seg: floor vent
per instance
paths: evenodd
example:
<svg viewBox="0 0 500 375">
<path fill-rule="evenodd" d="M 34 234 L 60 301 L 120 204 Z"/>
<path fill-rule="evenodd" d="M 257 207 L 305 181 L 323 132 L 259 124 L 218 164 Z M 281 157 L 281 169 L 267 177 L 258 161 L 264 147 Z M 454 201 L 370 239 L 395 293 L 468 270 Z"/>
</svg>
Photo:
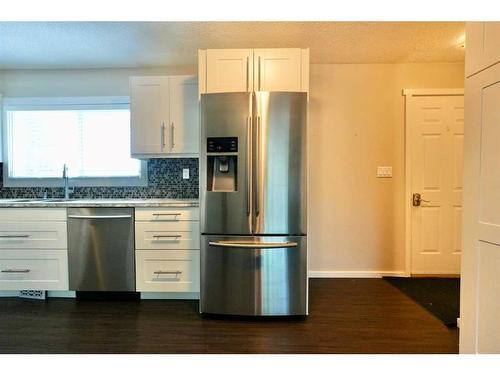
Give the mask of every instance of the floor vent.
<svg viewBox="0 0 500 375">
<path fill-rule="evenodd" d="M 20 290 L 18 296 L 20 298 L 25 298 L 34 299 L 45 300 L 46 298 L 46 291 L 38 290 Z"/>
</svg>

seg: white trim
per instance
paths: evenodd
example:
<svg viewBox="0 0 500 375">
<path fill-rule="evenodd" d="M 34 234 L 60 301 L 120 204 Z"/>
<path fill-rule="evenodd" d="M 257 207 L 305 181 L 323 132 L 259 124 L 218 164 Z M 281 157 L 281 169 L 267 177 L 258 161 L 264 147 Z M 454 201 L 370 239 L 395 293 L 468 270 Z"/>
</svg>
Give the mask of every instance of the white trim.
<svg viewBox="0 0 500 375">
<path fill-rule="evenodd" d="M 69 187 L 122 187 L 126 186 L 137 187 L 144 187 L 148 186 L 147 160 L 141 160 L 141 174 L 137 177 L 91 177 L 69 178 Z M 65 186 L 62 177 L 58 178 L 10 178 L 8 175 L 8 166 L 7 162 L 4 162 L 3 175 L 3 187 L 38 187 L 42 188 L 57 187 L 61 188 Z"/>
<path fill-rule="evenodd" d="M 308 278 L 380 278 L 385 276 L 406 277 L 406 273 L 403 271 L 308 271 Z"/>
<path fill-rule="evenodd" d="M 405 254 L 405 276 L 410 277 L 411 275 L 411 223 L 412 207 L 411 203 L 412 195 L 411 179 L 412 175 L 411 171 L 412 161 L 411 157 L 412 153 L 411 144 L 411 133 L 409 130 L 409 123 L 412 115 L 411 106 L 413 97 L 422 96 L 464 96 L 464 89 L 450 88 L 448 89 L 403 89 L 402 94 L 405 98 L 405 182 L 405 193 L 404 197 L 405 201 L 404 205 L 405 209 L 405 246 L 404 250 Z"/>
<path fill-rule="evenodd" d="M 464 88 L 451 88 L 449 89 L 402 89 L 402 96 L 437 96 L 460 96 L 464 95 Z"/>
<path fill-rule="evenodd" d="M 80 96 L 73 96 L 71 97 L 4 97 L 2 105 L 15 108 L 18 107 L 25 109 L 50 106 L 56 107 L 73 106 L 81 105 L 82 107 L 86 107 L 98 105 L 112 104 L 121 105 L 130 105 L 130 98 L 127 96 Z"/>
<path fill-rule="evenodd" d="M 140 298 L 146 300 L 199 300 L 200 293 L 194 292 L 140 292 Z"/>
<path fill-rule="evenodd" d="M 19 295 L 19 291 L 0 291 L 0 298 L 9 297 L 18 297 Z"/>
<path fill-rule="evenodd" d="M 76 292 L 74 291 L 47 291 L 47 297 L 50 298 L 76 298 Z"/>
</svg>

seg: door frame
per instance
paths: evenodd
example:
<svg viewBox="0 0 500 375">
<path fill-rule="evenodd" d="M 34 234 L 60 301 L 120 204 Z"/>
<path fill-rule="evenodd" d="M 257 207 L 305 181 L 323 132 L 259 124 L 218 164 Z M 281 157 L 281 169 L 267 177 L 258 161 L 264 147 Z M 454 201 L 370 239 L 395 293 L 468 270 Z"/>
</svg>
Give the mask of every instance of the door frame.
<svg viewBox="0 0 500 375">
<path fill-rule="evenodd" d="M 411 224 L 411 220 L 412 208 L 411 204 L 412 194 L 411 182 L 412 178 L 412 159 L 411 136 L 410 128 L 411 124 L 411 119 L 413 114 L 411 109 L 415 97 L 430 96 L 464 96 L 464 88 L 443 88 L 439 89 L 403 89 L 402 94 L 405 98 L 405 193 L 404 197 L 405 203 L 405 246 L 405 277 L 411 277 Z"/>
</svg>

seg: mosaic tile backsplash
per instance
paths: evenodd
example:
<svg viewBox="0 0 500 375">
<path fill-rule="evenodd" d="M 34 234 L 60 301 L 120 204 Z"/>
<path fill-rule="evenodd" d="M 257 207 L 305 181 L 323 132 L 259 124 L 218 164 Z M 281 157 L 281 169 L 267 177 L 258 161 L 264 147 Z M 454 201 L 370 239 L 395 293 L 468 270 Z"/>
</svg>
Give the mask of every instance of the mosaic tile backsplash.
<svg viewBox="0 0 500 375">
<path fill-rule="evenodd" d="M 190 198 L 198 198 L 199 193 L 198 188 L 199 183 L 198 164 L 198 158 L 176 158 L 174 159 L 151 159 L 147 161 L 148 175 L 148 186 L 144 187 L 75 187 L 71 197 L 74 198 L 91 198 L 95 199 L 118 198 L 171 198 L 175 199 Z M 0 163 L 0 198 L 42 198 L 46 192 L 48 198 L 60 198 L 64 196 L 64 192 L 63 188 L 45 187 L 3 187 L 3 163 Z M 182 168 L 190 168 L 190 178 L 186 180 L 182 178 Z M 64 182 L 61 178 L 61 186 Z"/>
</svg>

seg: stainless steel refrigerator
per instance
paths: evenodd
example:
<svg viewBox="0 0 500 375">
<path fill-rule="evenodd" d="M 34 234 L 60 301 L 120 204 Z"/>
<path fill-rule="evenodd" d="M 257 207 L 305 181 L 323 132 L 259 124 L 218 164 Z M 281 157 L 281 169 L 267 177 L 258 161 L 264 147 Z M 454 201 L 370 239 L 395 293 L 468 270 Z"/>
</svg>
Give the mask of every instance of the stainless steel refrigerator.
<svg viewBox="0 0 500 375">
<path fill-rule="evenodd" d="M 307 94 L 287 92 L 255 92 L 251 93 L 222 93 L 201 95 L 201 135 L 200 173 L 201 225 L 202 240 L 201 249 L 201 283 L 200 312 L 205 313 L 262 316 L 307 315 L 308 309 L 306 211 L 306 138 Z"/>
</svg>

